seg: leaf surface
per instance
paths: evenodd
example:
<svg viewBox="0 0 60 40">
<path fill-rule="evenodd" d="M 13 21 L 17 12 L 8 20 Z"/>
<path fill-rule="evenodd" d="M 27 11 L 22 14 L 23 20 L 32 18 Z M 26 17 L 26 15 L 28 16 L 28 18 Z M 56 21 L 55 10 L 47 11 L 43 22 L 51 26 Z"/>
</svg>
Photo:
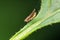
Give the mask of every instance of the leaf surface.
<svg viewBox="0 0 60 40">
<path fill-rule="evenodd" d="M 38 14 L 33 20 L 28 23 L 19 31 L 9 40 L 22 40 L 35 31 L 44 27 L 53 23 L 55 23 L 60 22 L 60 0 L 40 0 L 42 1 L 41 5 L 41 9 L 40 9 Z"/>
</svg>

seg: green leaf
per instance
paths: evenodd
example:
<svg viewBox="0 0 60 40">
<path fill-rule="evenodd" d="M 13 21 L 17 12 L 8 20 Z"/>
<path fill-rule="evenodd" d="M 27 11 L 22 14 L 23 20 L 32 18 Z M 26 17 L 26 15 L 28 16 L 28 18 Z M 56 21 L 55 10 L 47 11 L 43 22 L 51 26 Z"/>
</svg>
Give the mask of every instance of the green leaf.
<svg viewBox="0 0 60 40">
<path fill-rule="evenodd" d="M 42 1 L 41 5 L 41 9 L 40 9 L 38 14 L 33 20 L 28 23 L 20 30 L 13 36 L 11 36 L 13 37 L 9 39 L 11 40 L 22 40 L 28 36 L 35 31 L 44 27 L 53 23 L 55 23 L 60 22 L 60 7 L 59 3 L 60 5 L 60 0 L 40 0 Z"/>
</svg>

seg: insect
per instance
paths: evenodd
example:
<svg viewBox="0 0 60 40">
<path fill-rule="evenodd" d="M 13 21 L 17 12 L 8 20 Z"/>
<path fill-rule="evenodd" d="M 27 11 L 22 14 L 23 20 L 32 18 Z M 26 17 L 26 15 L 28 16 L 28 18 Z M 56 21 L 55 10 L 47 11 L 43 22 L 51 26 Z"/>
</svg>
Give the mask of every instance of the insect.
<svg viewBox="0 0 60 40">
<path fill-rule="evenodd" d="M 36 15 L 36 9 L 34 9 L 29 16 L 28 15 L 24 21 L 27 22 L 31 21 Z"/>
</svg>

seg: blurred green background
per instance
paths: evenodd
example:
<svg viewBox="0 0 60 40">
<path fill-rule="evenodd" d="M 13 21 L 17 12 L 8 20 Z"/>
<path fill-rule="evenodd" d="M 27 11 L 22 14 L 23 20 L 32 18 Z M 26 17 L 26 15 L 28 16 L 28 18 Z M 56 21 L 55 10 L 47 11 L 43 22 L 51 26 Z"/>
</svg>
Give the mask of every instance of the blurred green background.
<svg viewBox="0 0 60 40">
<path fill-rule="evenodd" d="M 41 0 L 0 0 L 0 40 L 9 40 L 9 37 L 10 39 L 12 35 L 13 35 L 18 31 L 25 25 L 27 24 L 24 22 L 24 20 L 31 12 L 35 7 L 38 11 L 39 9 L 40 3 L 39 5 L 40 1 Z M 56 23 L 58 24 L 49 25 L 49 27 L 47 26 L 44 28 L 40 29 L 36 31 L 24 40 L 51 40 L 58 39 L 60 35 L 60 23 Z"/>
</svg>

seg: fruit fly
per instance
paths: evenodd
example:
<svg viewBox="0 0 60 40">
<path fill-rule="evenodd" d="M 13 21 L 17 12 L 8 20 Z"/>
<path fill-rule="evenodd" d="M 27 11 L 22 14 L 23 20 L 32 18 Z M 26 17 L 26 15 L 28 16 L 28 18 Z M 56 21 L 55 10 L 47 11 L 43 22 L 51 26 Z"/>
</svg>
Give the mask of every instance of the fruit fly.
<svg viewBox="0 0 60 40">
<path fill-rule="evenodd" d="M 28 15 L 24 21 L 27 22 L 31 21 L 36 15 L 36 9 L 34 9 L 29 16 Z"/>
</svg>

